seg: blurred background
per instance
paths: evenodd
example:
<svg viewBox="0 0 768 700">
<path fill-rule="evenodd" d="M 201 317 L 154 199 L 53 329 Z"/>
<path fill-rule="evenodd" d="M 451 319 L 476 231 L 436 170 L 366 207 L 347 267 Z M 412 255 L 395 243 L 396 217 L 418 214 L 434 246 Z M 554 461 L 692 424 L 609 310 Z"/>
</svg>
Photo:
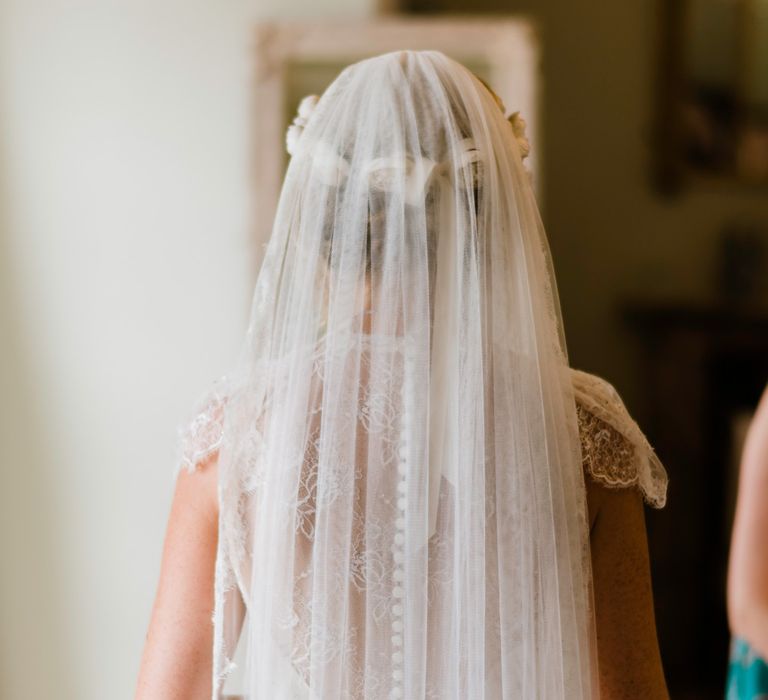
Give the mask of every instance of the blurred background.
<svg viewBox="0 0 768 700">
<path fill-rule="evenodd" d="M 729 642 L 725 613 L 725 568 L 741 435 L 768 377 L 768 9 L 767 0 L 596 0 L 586 4 L 557 0 L 268 0 L 0 0 L 0 547 L 0 698 L 131 698 L 157 580 L 163 533 L 173 486 L 175 430 L 199 394 L 232 364 L 245 328 L 250 297 L 284 162 L 283 131 L 304 91 L 320 91 L 343 63 L 360 58 L 361 37 L 381 26 L 405 48 L 417 48 L 411 21 L 450 48 L 489 24 L 510 23 L 509 42 L 524 43 L 522 54 L 495 34 L 496 58 L 479 57 L 477 72 L 511 77 L 506 96 L 523 84 L 533 142 L 536 184 L 553 254 L 572 364 L 613 382 L 671 474 L 668 507 L 647 513 L 662 656 L 673 698 L 722 698 Z M 306 43 L 322 48 L 324 31 L 335 46 L 314 61 Z"/>
</svg>

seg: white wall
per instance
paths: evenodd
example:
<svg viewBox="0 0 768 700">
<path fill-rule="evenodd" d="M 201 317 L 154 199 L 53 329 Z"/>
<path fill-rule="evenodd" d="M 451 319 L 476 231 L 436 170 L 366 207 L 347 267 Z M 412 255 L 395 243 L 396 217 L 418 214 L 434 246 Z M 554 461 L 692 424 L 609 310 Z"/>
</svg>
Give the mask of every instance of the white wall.
<svg viewBox="0 0 768 700">
<path fill-rule="evenodd" d="M 253 280 L 253 244 L 249 236 L 249 22 L 253 15 L 246 0 L 47 0 L 0 0 L 0 419 L 2 584 L 0 591 L 0 698 L 113 699 L 131 697 L 157 578 L 162 537 L 171 497 L 175 427 L 198 394 L 232 362 L 244 331 Z"/>
</svg>

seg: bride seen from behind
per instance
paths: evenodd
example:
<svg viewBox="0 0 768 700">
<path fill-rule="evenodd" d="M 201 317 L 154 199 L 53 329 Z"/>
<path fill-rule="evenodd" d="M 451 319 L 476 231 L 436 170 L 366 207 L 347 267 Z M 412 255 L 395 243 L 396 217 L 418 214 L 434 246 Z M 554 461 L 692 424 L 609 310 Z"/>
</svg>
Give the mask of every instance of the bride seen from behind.
<svg viewBox="0 0 768 700">
<path fill-rule="evenodd" d="M 138 681 L 137 699 L 224 697 L 229 677 L 243 698 L 366 698 L 667 698 L 655 628 L 643 502 L 661 508 L 666 497 L 666 473 L 612 386 L 595 376 L 569 369 L 549 251 L 523 159 L 529 148 L 519 114 L 507 120 L 500 98 L 466 68 L 436 51 L 400 51 L 361 61 L 346 68 L 320 98 L 305 99 L 288 134 L 289 165 L 265 258 L 256 285 L 251 319 L 240 363 L 208 393 L 186 428 L 158 586 Z"/>
</svg>

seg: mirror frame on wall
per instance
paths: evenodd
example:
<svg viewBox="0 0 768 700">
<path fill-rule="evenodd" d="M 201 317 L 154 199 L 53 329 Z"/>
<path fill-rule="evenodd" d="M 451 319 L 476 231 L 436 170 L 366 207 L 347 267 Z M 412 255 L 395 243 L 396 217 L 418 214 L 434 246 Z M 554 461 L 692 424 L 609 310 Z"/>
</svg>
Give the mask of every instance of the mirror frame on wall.
<svg viewBox="0 0 768 700">
<path fill-rule="evenodd" d="M 262 246 L 268 240 L 286 165 L 285 131 L 294 115 L 297 100 L 290 94 L 291 72 L 297 65 L 332 64 L 340 69 L 353 62 L 382 53 L 403 49 L 437 49 L 461 62 L 486 66 L 485 76 L 504 102 L 508 112 L 520 111 L 527 124 L 527 134 L 533 150 L 525 163 L 533 175 L 534 188 L 539 196 L 542 190 L 541 155 L 542 138 L 539 131 L 540 77 L 540 41 L 535 24 L 529 18 L 502 16 L 477 18 L 463 16 L 459 18 L 379 18 L 374 20 L 300 23 L 294 22 L 265 22 L 255 26 L 254 123 L 254 180 L 256 239 L 259 244 L 257 268 L 261 261 Z M 318 85 L 314 91 L 320 93 L 326 85 Z"/>
<path fill-rule="evenodd" d="M 751 190 L 768 193 L 768 175 L 756 179 L 739 173 L 736 168 L 708 172 L 689 163 L 685 153 L 686 133 L 683 117 L 684 98 L 691 83 L 691 75 L 686 59 L 688 44 L 691 40 L 692 28 L 691 0 L 657 0 L 657 37 L 655 56 L 655 106 L 652 128 L 651 178 L 654 189 L 665 196 L 677 195 L 690 188 Z M 744 69 L 743 65 L 734 82 L 733 92 L 737 93 Z M 765 144 L 764 167 L 768 169 L 768 139 Z M 739 61 L 743 64 L 744 47 L 739 47 Z"/>
</svg>

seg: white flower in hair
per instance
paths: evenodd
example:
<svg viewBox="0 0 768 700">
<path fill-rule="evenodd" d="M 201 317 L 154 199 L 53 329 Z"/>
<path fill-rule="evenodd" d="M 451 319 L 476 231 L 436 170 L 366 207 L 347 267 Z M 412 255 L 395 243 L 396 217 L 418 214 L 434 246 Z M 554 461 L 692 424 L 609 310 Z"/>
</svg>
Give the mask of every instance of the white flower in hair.
<svg viewBox="0 0 768 700">
<path fill-rule="evenodd" d="M 299 104 L 297 114 L 292 123 L 288 128 L 286 134 L 286 147 L 289 154 L 292 155 L 296 152 L 300 138 L 307 123 L 319 99 L 318 95 L 308 95 L 303 98 Z"/>
<path fill-rule="evenodd" d="M 349 164 L 344 157 L 340 156 L 328 143 L 321 141 L 305 143 L 306 139 L 302 139 L 303 132 L 320 98 L 316 95 L 308 95 L 302 99 L 297 108 L 297 114 L 286 133 L 286 145 L 288 153 L 293 157 L 301 152 L 310 156 L 312 175 L 328 186 L 335 186 L 339 184 L 347 177 L 349 170 Z"/>
<path fill-rule="evenodd" d="M 527 138 L 525 133 L 526 123 L 518 111 L 516 111 L 507 118 L 511 126 L 519 147 L 521 154 L 521 159 L 525 159 L 530 154 L 530 143 Z"/>
</svg>

